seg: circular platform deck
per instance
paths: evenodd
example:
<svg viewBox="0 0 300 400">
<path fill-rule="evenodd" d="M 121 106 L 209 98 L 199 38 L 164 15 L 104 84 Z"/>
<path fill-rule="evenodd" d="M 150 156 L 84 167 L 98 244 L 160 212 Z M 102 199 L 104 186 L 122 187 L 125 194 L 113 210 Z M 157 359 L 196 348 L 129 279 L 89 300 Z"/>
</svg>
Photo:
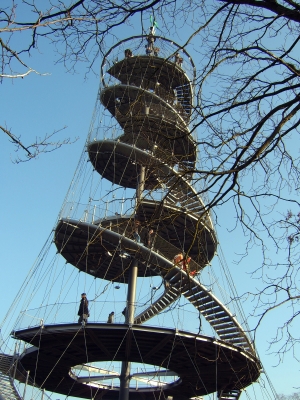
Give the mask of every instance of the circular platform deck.
<svg viewBox="0 0 300 400">
<path fill-rule="evenodd" d="M 90 159 L 96 171 L 106 179 L 115 184 L 128 188 L 136 188 L 138 184 L 138 178 L 140 174 L 140 166 L 146 166 L 145 189 L 148 190 L 155 188 L 159 188 L 163 185 L 167 185 L 170 178 L 176 178 L 178 182 L 176 186 L 182 186 L 182 191 L 185 192 L 192 190 L 189 184 L 183 179 L 179 173 L 167 164 L 168 160 L 164 161 L 157 158 L 147 150 L 142 150 L 126 143 L 110 140 L 92 141 L 88 146 L 88 151 Z"/>
<path fill-rule="evenodd" d="M 181 383 L 176 386 L 167 388 L 162 392 L 163 399 L 170 395 L 175 400 L 186 400 L 192 397 L 205 395 L 220 390 L 242 389 L 258 379 L 260 366 L 256 358 L 243 352 L 239 348 L 207 336 L 201 336 L 177 330 L 146 327 L 111 324 L 87 324 L 85 328 L 77 324 L 52 325 L 16 331 L 15 337 L 33 345 L 20 359 L 21 364 L 34 377 L 37 384 L 46 389 L 57 393 L 84 398 L 92 398 L 114 400 L 118 400 L 118 391 L 105 389 L 94 388 L 75 381 L 69 375 L 71 367 L 80 364 L 111 360 L 118 361 L 128 361 L 163 367 L 174 371 L 181 378 Z M 149 392 L 135 389 L 130 392 L 130 400 L 153 400 L 153 396 L 158 395 L 160 390 Z"/>
<path fill-rule="evenodd" d="M 59 251 L 69 263 L 73 265 L 81 271 L 102 279 L 124 283 L 128 282 L 129 268 L 133 258 L 138 259 L 138 277 L 144 277 L 156 275 L 156 273 L 146 266 L 150 263 L 157 266 L 161 269 L 168 270 L 174 265 L 162 256 L 150 251 L 148 248 L 109 229 L 95 225 L 67 219 L 62 219 L 59 222 L 55 231 L 55 243 Z"/>
<path fill-rule="evenodd" d="M 116 217 L 102 221 L 102 226 L 68 219 L 60 220 L 55 231 L 55 243 L 59 252 L 63 255 L 66 260 L 80 270 L 99 278 L 125 283 L 128 279 L 129 267 L 133 258 L 137 259 L 139 267 L 138 272 L 138 277 L 144 277 L 156 275 L 153 269 L 148 267 L 151 265 L 165 272 L 173 268 L 173 258 L 181 250 L 172 244 L 181 241 L 192 260 L 190 264 L 192 271 L 199 271 L 213 258 L 217 245 L 213 230 L 204 225 L 199 225 L 196 217 L 190 216 L 176 208 L 165 206 L 161 209 L 156 210 L 157 203 L 150 203 L 139 207 L 141 225 L 147 220 L 155 230 L 155 224 L 159 225 L 159 234 L 154 239 L 153 243 L 155 251 L 125 236 L 130 236 L 130 224 L 133 224 L 133 219 L 128 217 Z M 159 211 L 160 218 L 155 221 L 156 211 Z"/>
<path fill-rule="evenodd" d="M 177 162 L 190 163 L 191 169 L 195 169 L 196 155 L 196 144 L 187 126 L 178 125 L 177 123 L 160 116 L 137 115 L 124 118 L 118 117 L 118 121 L 124 130 L 124 134 L 118 137 L 118 141 L 130 144 L 132 146 L 154 152 L 157 157 L 161 159 L 165 159 L 170 166 L 179 163 Z"/>
<path fill-rule="evenodd" d="M 149 106 L 149 115 L 160 116 L 164 115 L 166 119 L 184 127 L 185 125 L 185 121 L 189 121 L 189 115 L 185 112 L 185 108 L 179 102 L 171 103 L 167 101 L 152 91 L 147 90 L 140 87 L 120 84 L 106 88 L 101 91 L 100 98 L 102 103 L 117 120 L 121 120 L 127 117 L 128 118 L 132 115 L 145 115 L 145 106 Z"/>
</svg>

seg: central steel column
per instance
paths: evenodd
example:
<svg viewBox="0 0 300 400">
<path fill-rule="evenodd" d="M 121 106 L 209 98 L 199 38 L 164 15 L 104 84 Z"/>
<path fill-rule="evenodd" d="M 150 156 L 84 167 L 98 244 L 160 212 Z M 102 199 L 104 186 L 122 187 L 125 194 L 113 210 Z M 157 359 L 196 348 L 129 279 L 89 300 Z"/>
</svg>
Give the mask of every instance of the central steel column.
<svg viewBox="0 0 300 400">
<path fill-rule="evenodd" d="M 136 293 L 136 286 L 138 271 L 138 261 L 134 258 L 133 258 L 129 269 L 128 288 L 126 310 L 125 320 L 125 324 L 128 324 L 130 327 L 134 322 L 135 303 Z M 131 365 L 131 361 L 123 361 L 120 376 L 120 383 L 119 400 L 128 400 L 129 398 L 130 379 Z M 140 174 L 139 174 L 136 192 L 136 205 L 137 207 L 141 199 L 144 188 L 145 172 L 145 167 L 140 165 Z M 131 340 L 130 336 L 128 336 L 128 340 Z"/>
<path fill-rule="evenodd" d="M 136 290 L 136 285 L 138 270 L 138 263 L 136 259 L 133 259 L 131 267 L 130 267 L 128 284 L 127 305 L 126 309 L 125 324 L 132 325 L 134 321 L 135 302 Z M 120 385 L 119 400 L 129 400 L 129 391 L 130 379 L 131 365 L 130 361 L 123 361 L 121 370 L 120 379 Z M 130 336 L 128 340 L 131 340 Z"/>
<path fill-rule="evenodd" d="M 140 169 L 138 178 L 138 182 L 136 192 L 136 206 L 138 205 L 142 197 L 143 189 L 144 191 L 145 181 L 145 166 L 140 166 Z"/>
</svg>

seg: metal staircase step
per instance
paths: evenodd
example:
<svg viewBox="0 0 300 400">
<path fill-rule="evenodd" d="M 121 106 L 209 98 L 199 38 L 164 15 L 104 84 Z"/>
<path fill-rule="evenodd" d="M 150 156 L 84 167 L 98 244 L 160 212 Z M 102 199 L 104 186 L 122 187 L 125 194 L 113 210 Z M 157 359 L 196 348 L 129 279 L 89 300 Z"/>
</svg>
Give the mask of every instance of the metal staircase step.
<svg viewBox="0 0 300 400">
<path fill-rule="evenodd" d="M 202 313 L 209 322 L 212 319 L 219 319 L 226 318 L 227 314 L 225 311 L 222 311 L 218 313 L 214 312 L 215 311 L 209 312 L 209 310 L 207 310 L 203 312 Z"/>
<path fill-rule="evenodd" d="M 217 304 L 210 302 L 203 305 L 204 306 L 199 306 L 198 308 L 201 312 L 209 314 L 213 314 L 211 313 L 217 314 L 224 311 L 223 310 L 218 304 Z"/>
<path fill-rule="evenodd" d="M 178 267 L 174 267 L 177 271 L 176 275 L 174 275 L 170 282 L 174 288 L 175 287 L 177 286 L 175 285 L 179 285 L 183 288 L 186 284 L 184 281 L 185 278 L 187 278 L 187 276 L 185 272 Z M 183 289 L 180 291 L 183 292 Z"/>
<path fill-rule="evenodd" d="M 197 308 L 203 306 L 204 306 L 211 301 L 211 298 L 207 296 L 206 297 L 202 296 L 202 298 L 196 300 L 192 300 L 191 303 Z"/>
<path fill-rule="evenodd" d="M 183 290 L 182 289 L 183 285 L 182 280 L 182 272 L 177 272 L 177 274 L 170 280 L 170 284 L 171 284 L 173 288 L 178 289 L 180 286 L 181 290 L 181 294 Z"/>
<path fill-rule="evenodd" d="M 245 343 L 245 340 L 241 337 L 235 337 L 237 338 L 233 338 L 229 340 L 227 340 L 231 343 L 238 345 L 238 343 Z"/>
<path fill-rule="evenodd" d="M 158 299 L 149 307 L 137 316 L 135 318 L 134 323 L 137 324 L 141 324 L 141 323 L 146 321 L 158 314 L 166 308 L 171 304 L 180 296 L 180 292 L 179 292 L 173 289 L 175 288 L 169 288 L 171 289 L 166 289 L 162 296 Z"/>
<path fill-rule="evenodd" d="M 237 332 L 227 335 L 222 335 L 222 339 L 230 341 L 233 341 L 235 339 L 240 339 L 240 333 L 239 331 L 235 331 Z"/>
<path fill-rule="evenodd" d="M 13 362 L 13 356 L 8 355 L 4 354 L 0 354 L 0 371 L 4 373 L 5 374 L 7 374 L 9 371 Z"/>
<path fill-rule="evenodd" d="M 201 290 L 200 289 L 200 288 L 195 285 L 193 285 L 189 290 L 184 293 L 184 296 L 189 299 L 190 302 L 195 301 L 203 297 L 209 297 L 207 293 Z"/>
<path fill-rule="evenodd" d="M 178 201 L 177 197 L 175 196 L 171 193 L 169 193 L 166 198 L 166 200 L 170 202 L 171 203 L 172 203 L 176 204 Z"/>
<path fill-rule="evenodd" d="M 198 212 L 203 210 L 203 205 L 201 201 L 197 195 L 193 190 L 191 190 L 187 192 L 178 191 L 174 188 L 171 185 L 171 180 L 170 180 L 167 185 L 168 187 L 172 187 L 172 189 L 168 195 L 167 197 L 172 203 L 176 204 L 178 203 L 183 207 L 193 212 Z M 182 170 L 185 174 L 189 172 L 185 170 Z"/>
<path fill-rule="evenodd" d="M 196 198 L 194 193 L 193 197 L 188 198 L 184 201 L 181 204 L 186 207 L 187 206 L 192 206 L 193 204 L 197 204 L 198 206 L 199 202 L 199 200 L 197 197 Z"/>
<path fill-rule="evenodd" d="M 210 308 L 214 308 L 212 307 L 217 305 L 215 303 L 211 301 L 211 298 L 207 297 L 203 297 L 203 298 L 193 302 L 193 305 L 199 309 L 200 310 L 201 308 L 201 312 L 206 310 Z"/>
<path fill-rule="evenodd" d="M 178 270 L 175 268 L 173 268 L 167 272 L 164 276 L 165 279 L 169 281 L 171 281 L 171 279 L 175 277 L 178 273 Z"/>
<path fill-rule="evenodd" d="M 218 320 L 214 320 L 210 321 L 210 323 L 213 327 L 215 330 L 219 332 L 219 329 L 232 328 L 232 323 L 227 321 L 223 322 Z"/>
<path fill-rule="evenodd" d="M 220 335 L 224 335 L 224 336 L 228 334 L 234 333 L 238 331 L 236 327 L 232 328 L 233 327 L 229 327 L 226 329 L 220 329 L 219 332 Z"/>
<path fill-rule="evenodd" d="M 216 318 L 215 314 L 214 316 L 209 316 L 205 318 L 209 321 L 209 322 L 214 320 L 215 321 L 218 323 L 222 324 L 223 323 L 227 322 L 231 322 L 231 318 L 228 316 L 226 316 L 222 318 Z M 217 325 L 216 323 L 215 326 Z M 226 313 L 225 315 L 227 315 Z"/>
<path fill-rule="evenodd" d="M 203 212 L 204 209 L 203 206 L 201 206 L 197 207 L 199 206 L 195 207 L 188 210 L 193 213 L 198 213 Z"/>
</svg>

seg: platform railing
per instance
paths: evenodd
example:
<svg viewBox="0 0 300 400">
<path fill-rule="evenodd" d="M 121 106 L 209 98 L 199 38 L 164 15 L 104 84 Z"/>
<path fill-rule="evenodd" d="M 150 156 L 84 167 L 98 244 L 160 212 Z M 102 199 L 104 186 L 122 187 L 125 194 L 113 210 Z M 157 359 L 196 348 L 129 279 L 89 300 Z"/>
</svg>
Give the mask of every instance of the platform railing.
<svg viewBox="0 0 300 400">
<path fill-rule="evenodd" d="M 19 330 L 40 327 L 42 329 L 47 325 L 78 324 L 78 328 L 82 325 L 78 323 L 78 313 L 79 302 L 74 302 L 70 303 L 63 303 L 51 304 L 40 307 L 39 308 L 26 310 L 21 312 L 19 317 L 12 332 Z M 113 309 L 115 313 L 113 322 L 117 324 L 123 324 L 125 321 L 124 316 L 122 312 L 125 306 L 125 302 L 115 302 L 113 303 L 89 300 L 89 310 L 90 316 L 88 319 L 88 324 L 106 324 L 108 320 L 108 315 Z M 148 303 L 154 302 L 160 297 L 164 290 L 163 284 L 156 287 L 153 287 L 147 297 L 136 303 L 136 314 L 140 314 L 147 306 Z M 197 320 L 198 316 L 198 312 L 191 309 L 189 313 L 195 314 L 194 319 Z M 163 322 L 163 327 L 167 328 L 171 327 L 167 320 Z M 181 325 L 179 329 L 184 329 Z"/>
</svg>

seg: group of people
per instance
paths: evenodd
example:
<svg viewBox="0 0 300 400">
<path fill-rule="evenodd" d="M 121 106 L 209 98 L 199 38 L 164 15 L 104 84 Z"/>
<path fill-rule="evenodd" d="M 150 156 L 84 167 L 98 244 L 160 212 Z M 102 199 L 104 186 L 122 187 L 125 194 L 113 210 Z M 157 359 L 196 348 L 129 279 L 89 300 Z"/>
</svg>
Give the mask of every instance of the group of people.
<svg viewBox="0 0 300 400">
<path fill-rule="evenodd" d="M 175 57 L 175 62 L 177 65 L 181 66 L 183 62 L 183 59 L 180 55 L 178 51 L 177 54 L 176 52 L 174 59 Z"/>
<path fill-rule="evenodd" d="M 140 226 L 140 220 L 139 222 L 136 218 L 134 222 L 134 227 L 132 235 L 134 240 L 138 243 L 142 244 L 149 248 L 152 248 L 154 234 L 154 230 L 151 227 L 147 229 L 145 233 L 143 235 L 142 240 L 139 232 Z"/>
<path fill-rule="evenodd" d="M 86 296 L 86 292 L 81 294 L 81 299 L 78 311 L 78 317 L 79 315 L 78 323 L 84 325 L 86 324 L 90 315 L 89 312 L 89 302 Z M 112 311 L 113 312 L 109 313 L 107 323 L 114 323 L 114 312 Z M 122 312 L 122 313 L 126 319 L 126 317 L 127 309 L 126 306 Z"/>
<path fill-rule="evenodd" d="M 141 242 L 141 238 L 139 233 L 137 228 L 133 233 L 133 237 L 136 242 L 139 243 L 144 244 L 146 247 L 151 248 L 153 240 L 153 233 L 154 233 L 153 229 L 151 229 L 147 230 L 143 238 L 143 242 Z"/>
<path fill-rule="evenodd" d="M 147 38 L 147 40 L 148 44 L 145 46 L 146 50 L 146 54 L 150 56 L 158 56 L 158 54 L 160 50 L 159 48 L 154 46 L 154 43 L 156 39 L 155 36 L 154 26 L 150 27 L 150 32 Z"/>
<path fill-rule="evenodd" d="M 156 40 L 154 27 L 150 27 L 150 32 L 148 36 L 147 35 L 147 40 L 148 44 L 144 46 L 146 50 L 146 55 L 151 56 L 156 56 L 156 58 L 159 54 L 160 48 L 155 46 L 154 45 L 154 44 Z M 174 61 L 177 65 L 181 66 L 183 62 L 183 58 L 181 56 L 179 52 L 177 52 L 174 57 Z M 131 49 L 125 49 L 124 54 L 125 52 L 125 58 L 129 58 L 133 57 L 133 53 L 132 53 Z"/>
<path fill-rule="evenodd" d="M 146 55 L 150 56 L 154 56 L 158 57 L 160 49 L 159 47 L 155 47 L 154 45 L 155 37 L 150 35 L 149 35 L 147 39 L 148 43 L 145 47 L 146 51 Z M 183 62 L 183 58 L 181 57 L 179 52 L 177 52 L 174 57 L 174 61 L 177 65 L 181 66 Z M 131 50 L 129 49 L 125 49 L 124 54 L 125 52 L 125 58 L 129 58 L 133 57 L 133 54 Z"/>
</svg>

